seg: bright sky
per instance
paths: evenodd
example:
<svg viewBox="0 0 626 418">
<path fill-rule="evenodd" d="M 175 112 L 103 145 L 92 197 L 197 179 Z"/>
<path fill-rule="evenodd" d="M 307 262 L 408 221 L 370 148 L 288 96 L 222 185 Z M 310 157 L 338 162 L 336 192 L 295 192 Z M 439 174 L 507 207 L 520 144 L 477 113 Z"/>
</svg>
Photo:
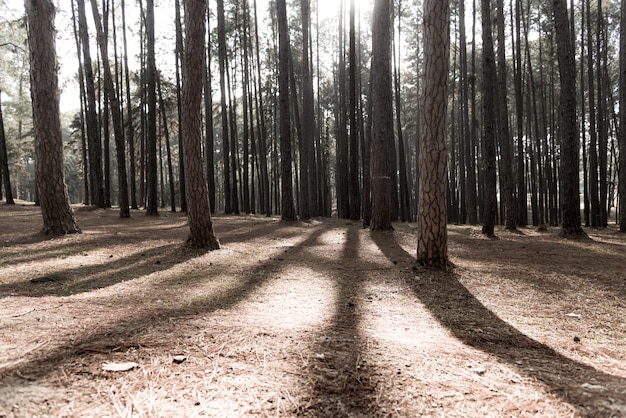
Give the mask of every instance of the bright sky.
<svg viewBox="0 0 626 418">
<path fill-rule="evenodd" d="M 56 21 L 57 33 L 57 51 L 60 67 L 61 112 L 73 112 L 79 109 L 77 87 L 74 79 L 77 63 L 76 52 L 69 0 L 54 0 L 58 7 Z M 155 13 L 157 45 L 157 67 L 166 74 L 173 73 L 174 63 L 173 58 L 174 43 L 173 0 L 155 0 Z M 126 0 L 126 13 L 127 25 L 130 29 L 129 35 L 129 53 L 131 57 L 137 53 L 139 18 L 137 0 Z M 310 0 L 314 9 L 315 3 L 319 1 L 320 21 L 337 16 L 339 11 L 340 0 Z M 17 17 L 24 12 L 24 0 L 5 0 L 9 10 L 0 12 L 0 16 L 7 18 Z M 269 23 L 263 24 L 266 14 L 268 0 L 257 0 L 260 23 L 259 29 L 269 28 Z M 355 0 L 356 7 L 371 7 L 372 0 Z M 130 69 L 137 68 L 138 64 L 132 57 L 129 61 Z M 91 36 L 94 41 L 91 47 L 92 56 L 96 56 L 95 36 Z M 92 20 L 90 9 L 87 4 L 88 22 Z M 116 17 L 118 26 L 121 26 L 121 12 Z M 120 5 L 120 0 L 114 0 L 116 4 Z M 348 7 L 350 0 L 344 0 Z M 213 0 L 210 6 L 214 6 Z M 99 4 L 103 1 L 98 0 Z"/>
</svg>

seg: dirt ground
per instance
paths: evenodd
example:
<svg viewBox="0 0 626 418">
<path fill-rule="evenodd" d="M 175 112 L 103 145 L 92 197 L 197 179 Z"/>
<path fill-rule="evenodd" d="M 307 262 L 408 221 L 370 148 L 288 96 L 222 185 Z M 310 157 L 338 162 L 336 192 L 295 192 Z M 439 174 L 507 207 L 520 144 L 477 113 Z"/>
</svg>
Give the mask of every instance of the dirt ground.
<svg viewBox="0 0 626 418">
<path fill-rule="evenodd" d="M 307 223 L 284 223 L 275 217 L 218 215 L 214 221 L 223 249 L 208 254 L 183 246 L 187 233 L 186 216 L 163 211 L 156 219 L 134 210 L 131 219 L 120 220 L 117 211 L 75 207 L 82 234 L 50 239 L 37 235 L 41 224 L 39 209 L 29 204 L 0 205 L 0 417 L 184 417 L 293 416 L 316 417 L 381 417 L 626 416 L 626 237 L 613 226 L 603 230 L 587 229 L 590 240 L 575 241 L 560 239 L 555 228 L 542 233 L 529 228 L 513 233 L 498 230 L 496 239 L 484 238 L 476 226 L 449 226 L 449 254 L 456 268 L 445 274 L 414 266 L 416 240 L 414 224 L 396 224 L 393 233 L 372 233 L 357 222 L 320 218 Z M 128 366 L 129 371 L 107 371 L 114 366 Z"/>
</svg>

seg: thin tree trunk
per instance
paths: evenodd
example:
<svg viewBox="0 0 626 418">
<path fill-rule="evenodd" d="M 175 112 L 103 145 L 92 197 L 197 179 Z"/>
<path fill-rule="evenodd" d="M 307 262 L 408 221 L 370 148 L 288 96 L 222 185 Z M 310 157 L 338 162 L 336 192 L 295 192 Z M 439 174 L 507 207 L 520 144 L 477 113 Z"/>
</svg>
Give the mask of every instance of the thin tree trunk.
<svg viewBox="0 0 626 418">
<path fill-rule="evenodd" d="M 507 89 L 507 71 L 505 33 L 504 6 L 503 0 L 497 0 L 497 22 L 498 44 L 498 72 L 497 77 L 498 91 L 498 119 L 500 151 L 501 155 L 500 168 L 503 186 L 501 193 L 505 211 L 504 223 L 507 230 L 515 230 L 517 225 L 517 219 L 515 197 L 515 188 L 513 178 L 513 161 L 511 148 L 512 140 L 509 127 L 509 119 Z"/>
<path fill-rule="evenodd" d="M 179 142 L 179 180 L 181 212 L 187 212 L 186 185 L 186 177 L 184 159 L 185 152 L 184 149 L 184 142 L 182 130 L 181 83 L 181 68 L 183 65 L 183 41 L 181 21 L 179 0 L 175 0 L 175 27 L 176 33 L 175 64 L 176 86 L 177 106 L 179 133 L 178 144 Z"/>
<path fill-rule="evenodd" d="M 626 0 L 621 0 L 621 7 L 620 33 L 619 56 L 619 98 L 620 108 L 619 131 L 619 211 L 619 230 L 626 233 Z"/>
<path fill-rule="evenodd" d="M 156 95 L 156 76 L 154 18 L 154 0 L 147 0 L 146 5 L 146 63 L 147 114 L 146 157 L 147 155 L 147 195 L 146 214 L 150 216 L 154 216 L 158 215 L 157 147 L 157 124 Z"/>
<path fill-rule="evenodd" d="M 170 200 L 170 206 L 172 214 L 176 212 L 175 193 L 175 185 L 173 171 L 172 156 L 170 142 L 170 138 L 167 120 L 167 113 L 161 87 L 161 78 L 159 74 L 157 77 L 157 85 L 159 105 L 161 112 L 161 116 L 165 141 L 167 159 Z"/>
<path fill-rule="evenodd" d="M 481 0 L 482 31 L 483 47 L 483 150 L 483 164 L 485 176 L 484 183 L 484 211 L 482 233 L 488 236 L 493 236 L 496 219 L 497 208 L 496 193 L 496 165 L 495 124 L 496 110 L 494 97 L 497 79 L 495 58 L 493 48 L 491 20 L 491 9 L 490 0 Z"/>
<path fill-rule="evenodd" d="M 0 176 L 2 179 L 2 184 L 5 189 L 5 203 L 11 205 L 15 204 L 13 196 L 10 178 L 10 173 L 8 163 L 8 156 L 6 142 L 2 109 L 2 101 L 1 97 L 2 91 L 0 88 Z"/>
<path fill-rule="evenodd" d="M 360 195 L 358 158 L 358 138 L 357 115 L 358 104 L 357 99 L 357 73 L 356 50 L 355 4 L 354 0 L 350 0 L 349 21 L 349 112 L 350 124 L 348 161 L 349 175 L 348 187 L 349 197 L 349 218 L 354 220 L 359 219 L 361 214 Z"/>
<path fill-rule="evenodd" d="M 118 200 L 120 215 L 121 218 L 130 218 L 127 174 L 126 167 L 126 158 L 125 145 L 121 107 L 113 81 L 106 48 L 106 37 L 102 27 L 98 10 L 96 0 L 91 0 L 92 11 L 96 28 L 97 36 L 101 51 L 104 75 L 105 88 L 109 102 L 109 107 L 113 118 L 114 134 L 116 149 L 118 180 Z"/>
<path fill-rule="evenodd" d="M 84 59 L 83 60 L 87 101 L 86 115 L 87 135 L 89 154 L 90 184 L 91 188 L 91 203 L 100 208 L 105 208 L 104 189 L 104 179 L 102 161 L 102 146 L 99 128 L 98 127 L 98 118 L 96 108 L 96 97 L 89 42 L 89 37 L 86 18 L 84 0 L 77 0 L 77 11 L 79 26 L 79 31 Z"/>
<path fill-rule="evenodd" d="M 226 68 L 227 64 L 226 49 L 225 23 L 224 0 L 217 0 L 218 38 L 218 47 L 220 79 L 221 112 L 222 134 L 222 153 L 224 176 L 223 183 L 224 191 L 225 213 L 229 214 L 233 212 L 232 201 L 231 175 L 230 172 L 230 144 L 227 100 L 226 81 Z"/>
</svg>

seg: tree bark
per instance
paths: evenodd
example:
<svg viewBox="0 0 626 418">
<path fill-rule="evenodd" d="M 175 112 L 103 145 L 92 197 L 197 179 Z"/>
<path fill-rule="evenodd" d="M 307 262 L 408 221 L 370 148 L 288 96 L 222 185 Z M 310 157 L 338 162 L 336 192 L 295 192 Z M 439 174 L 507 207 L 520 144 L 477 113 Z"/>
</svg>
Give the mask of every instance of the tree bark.
<svg viewBox="0 0 626 418">
<path fill-rule="evenodd" d="M 371 89 L 372 111 L 371 153 L 372 157 L 371 164 L 372 173 L 371 182 L 372 204 L 370 230 L 392 230 L 392 188 L 391 163 L 391 154 L 394 150 L 389 148 L 389 136 L 393 136 L 393 113 L 391 63 L 391 37 L 390 0 L 376 0 L 374 6 L 374 17 L 372 21 L 372 57 L 370 77 Z"/>
<path fill-rule="evenodd" d="M 559 135 L 561 147 L 561 169 L 560 176 L 562 200 L 561 206 L 562 218 L 562 226 L 561 235 L 565 237 L 581 237 L 586 235 L 582 229 L 581 222 L 579 188 L 579 145 L 578 130 L 576 120 L 576 89 L 575 58 L 571 40 L 567 10 L 566 0 L 552 0 L 556 35 L 561 92 L 559 103 Z"/>
<path fill-rule="evenodd" d="M 626 0 L 622 0 L 621 7 L 619 62 L 619 102 L 620 104 L 619 143 L 619 230 L 626 233 Z"/>
<path fill-rule="evenodd" d="M 118 177 L 118 185 L 119 213 L 121 218 L 126 218 L 130 217 L 129 205 L 128 184 L 126 166 L 125 142 L 123 128 L 123 124 L 120 104 L 114 84 L 107 53 L 105 34 L 102 27 L 98 10 L 96 0 L 91 0 L 92 11 L 96 28 L 98 43 L 101 50 L 101 57 L 103 65 L 105 87 L 109 101 L 109 105 L 113 120 L 114 132 L 114 138 L 116 146 L 116 150 Z"/>
<path fill-rule="evenodd" d="M 77 0 L 77 12 L 79 23 L 79 33 L 84 57 L 83 61 L 87 101 L 86 116 L 87 136 L 89 152 L 89 168 L 90 176 L 91 204 L 101 208 L 105 208 L 104 187 L 104 178 L 102 160 L 102 146 L 100 132 L 98 126 L 98 119 L 96 107 L 96 97 L 88 31 L 86 17 L 84 0 Z"/>
<path fill-rule="evenodd" d="M 498 48 L 498 72 L 497 76 L 498 94 L 498 116 L 499 138 L 501 157 L 500 172 L 502 176 L 502 183 L 503 187 L 501 191 L 505 212 L 504 223 L 507 230 L 515 230 L 517 225 L 517 219 L 513 175 L 512 140 L 509 127 L 509 119 L 507 89 L 507 70 L 505 36 L 504 5 L 503 0 L 497 0 L 497 18 Z"/>
<path fill-rule="evenodd" d="M 158 188 L 157 171 L 158 167 L 157 160 L 157 135 L 156 82 L 155 41 L 154 12 L 154 0 L 147 0 L 146 5 L 146 81 L 147 97 L 146 152 L 147 161 L 146 182 L 147 191 L 146 214 L 152 216 L 158 216 Z"/>
<path fill-rule="evenodd" d="M 205 1 L 185 0 L 185 43 L 183 59 L 182 98 L 183 135 L 185 156 L 184 160 L 187 177 L 185 185 L 186 189 L 190 235 L 188 242 L 195 247 L 215 250 L 220 248 L 220 244 L 214 233 L 207 185 L 201 156 L 202 124 L 201 112 L 203 84 L 203 75 L 205 55 L 204 44 L 206 5 Z"/>
<path fill-rule="evenodd" d="M 490 0 L 481 0 L 483 55 L 483 139 L 484 195 L 483 199 L 484 207 L 482 233 L 488 236 L 493 236 L 494 232 L 497 213 L 496 186 L 496 156 L 495 133 L 496 111 L 495 103 L 496 81 L 496 70 L 491 21 L 491 7 Z"/>
<path fill-rule="evenodd" d="M 287 221 L 296 221 L 296 213 L 294 203 L 292 177 L 292 154 L 289 94 L 289 58 L 290 52 L 289 35 L 285 0 L 277 0 L 277 12 L 279 43 L 279 55 L 278 60 L 279 72 L 278 76 L 279 86 L 279 102 L 280 136 L 281 196 L 281 212 L 282 220 Z"/>
<path fill-rule="evenodd" d="M 420 184 L 419 188 L 417 262 L 425 266 L 444 269 L 448 266 L 447 251 L 446 177 L 447 161 L 446 138 L 446 121 L 448 96 L 449 44 L 450 22 L 448 0 L 426 0 L 424 4 L 424 67 L 421 117 L 423 129 L 422 139 L 420 143 L 420 156 L 419 160 Z"/>
<path fill-rule="evenodd" d="M 59 107 L 59 100 L 54 18 L 55 8 L 51 0 L 27 0 L 25 3 L 30 51 L 31 87 L 31 95 L 33 115 L 36 178 L 43 221 L 42 233 L 49 235 L 60 235 L 80 232 L 71 208 L 64 175 L 62 138 Z"/>
</svg>

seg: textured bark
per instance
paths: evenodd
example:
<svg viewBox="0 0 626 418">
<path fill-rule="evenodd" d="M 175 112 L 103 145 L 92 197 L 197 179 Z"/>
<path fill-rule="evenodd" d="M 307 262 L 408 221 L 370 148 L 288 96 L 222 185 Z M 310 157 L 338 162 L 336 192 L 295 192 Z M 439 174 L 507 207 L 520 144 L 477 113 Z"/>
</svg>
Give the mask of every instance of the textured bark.
<svg viewBox="0 0 626 418">
<path fill-rule="evenodd" d="M 289 54 L 290 50 L 286 8 L 285 0 L 277 0 L 277 12 L 279 43 L 279 57 L 278 61 L 279 71 L 278 77 L 279 85 L 279 107 L 280 129 L 281 203 L 281 210 L 282 220 L 288 221 L 292 221 L 296 220 L 296 214 L 293 195 L 292 170 L 291 131 L 289 96 Z"/>
<path fill-rule="evenodd" d="M 494 231 L 497 211 L 496 190 L 496 161 L 495 138 L 496 106 L 495 108 L 496 69 L 491 22 L 491 7 L 490 0 L 481 0 L 483 51 L 483 86 L 482 90 L 483 98 L 483 165 L 484 171 L 483 194 L 483 208 L 484 206 L 482 233 L 488 236 L 494 236 Z"/>
<path fill-rule="evenodd" d="M 182 97 L 183 138 L 185 155 L 184 160 L 187 177 L 185 185 L 186 189 L 188 216 L 190 231 L 189 243 L 195 247 L 211 250 L 219 249 L 220 245 L 214 233 L 207 185 L 204 174 L 203 164 L 201 156 L 202 124 L 201 114 L 203 83 L 204 57 L 204 44 L 206 5 L 205 0 L 185 0 L 185 44 L 183 60 Z"/>
<path fill-rule="evenodd" d="M 626 232 L 626 0 L 621 0 L 621 7 L 620 36 L 620 52 L 619 50 L 620 62 L 619 94 L 620 108 L 619 150 L 619 227 L 621 232 Z"/>
<path fill-rule="evenodd" d="M 581 222 L 579 188 L 579 140 L 576 119 L 576 87 L 575 60 L 569 28 L 569 22 L 567 12 L 567 5 L 565 0 L 552 0 L 557 44 L 557 55 L 559 67 L 561 93 L 559 104 L 559 135 L 561 147 L 561 169 L 560 176 L 562 199 L 561 207 L 562 217 L 562 228 L 561 235 L 568 237 L 587 236 L 582 229 Z"/>
<path fill-rule="evenodd" d="M 35 164 L 37 184 L 43 220 L 42 234 L 50 235 L 60 235 L 80 232 L 71 208 L 64 176 L 62 137 L 59 110 L 57 63 L 55 44 L 55 29 L 54 25 L 55 9 L 51 0 L 29 0 L 25 2 L 26 9 L 29 44 L 30 48 L 31 94 L 33 113 L 33 124 L 35 140 Z"/>
<path fill-rule="evenodd" d="M 446 133 L 446 122 L 448 91 L 449 49 L 449 0 L 426 0 L 424 4 L 424 62 L 423 89 L 421 110 L 422 130 L 419 158 L 420 183 L 419 188 L 417 261 L 427 267 L 446 268 L 448 263 L 447 256 L 446 172 L 447 166 Z"/>
<path fill-rule="evenodd" d="M 125 218 L 130 217 L 129 204 L 128 185 L 126 165 L 125 142 L 123 128 L 123 124 L 120 104 L 114 84 L 107 53 L 105 34 L 103 30 L 96 2 L 96 0 L 91 0 L 91 5 L 97 33 L 97 37 L 101 52 L 101 57 L 104 70 L 104 81 L 113 121 L 114 133 L 116 148 L 118 179 L 118 193 L 120 217 Z"/>
<path fill-rule="evenodd" d="M 370 229 L 375 230 L 392 230 L 392 194 L 391 157 L 394 148 L 389 148 L 389 136 L 393 136 L 393 113 L 391 66 L 391 37 L 390 0 L 376 0 L 374 6 L 374 15 L 372 29 L 372 57 L 370 78 L 372 107 L 371 158 L 371 216 Z"/>
</svg>

